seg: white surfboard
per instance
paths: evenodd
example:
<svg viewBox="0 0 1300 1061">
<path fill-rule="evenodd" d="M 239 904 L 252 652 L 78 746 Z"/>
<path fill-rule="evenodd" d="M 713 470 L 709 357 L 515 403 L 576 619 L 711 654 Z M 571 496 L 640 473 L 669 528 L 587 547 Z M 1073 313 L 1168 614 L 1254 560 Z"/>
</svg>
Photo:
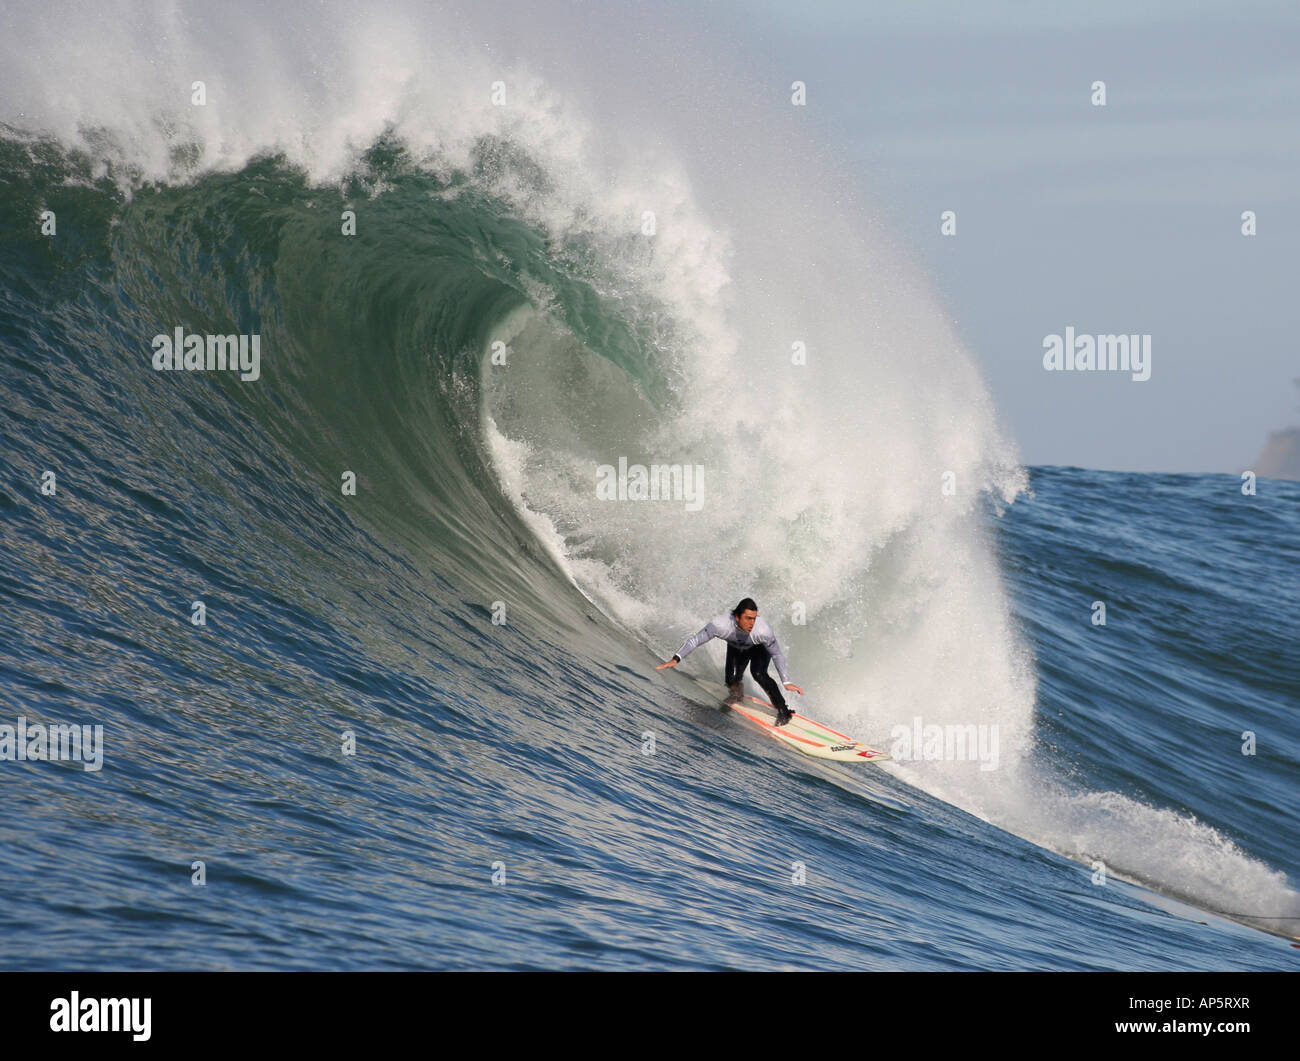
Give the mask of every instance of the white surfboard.
<svg viewBox="0 0 1300 1061">
<path fill-rule="evenodd" d="M 892 759 L 890 755 L 871 747 L 796 712 L 790 722 L 782 726 L 775 726 L 776 710 L 770 703 L 750 696 L 735 704 L 726 704 L 725 697 L 719 696 L 726 706 L 773 738 L 810 756 L 844 762 L 875 762 Z M 709 690 L 718 695 L 714 686 Z"/>
</svg>

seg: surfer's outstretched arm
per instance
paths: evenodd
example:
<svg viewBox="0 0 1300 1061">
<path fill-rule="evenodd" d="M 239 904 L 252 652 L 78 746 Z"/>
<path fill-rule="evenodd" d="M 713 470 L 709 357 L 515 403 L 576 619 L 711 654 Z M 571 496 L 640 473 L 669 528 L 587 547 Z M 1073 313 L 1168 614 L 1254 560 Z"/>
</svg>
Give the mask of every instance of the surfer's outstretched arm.
<svg viewBox="0 0 1300 1061">
<path fill-rule="evenodd" d="M 660 670 L 671 667 L 675 667 L 683 658 L 700 645 L 716 637 L 722 636 L 725 631 L 719 627 L 717 620 L 712 620 L 702 630 L 688 639 L 671 659 L 658 666 L 655 670 Z"/>
<path fill-rule="evenodd" d="M 803 696 L 804 690 L 790 680 L 786 666 L 786 660 L 777 640 L 774 635 L 770 645 L 770 649 L 783 685 L 788 690 L 794 691 Z"/>
</svg>

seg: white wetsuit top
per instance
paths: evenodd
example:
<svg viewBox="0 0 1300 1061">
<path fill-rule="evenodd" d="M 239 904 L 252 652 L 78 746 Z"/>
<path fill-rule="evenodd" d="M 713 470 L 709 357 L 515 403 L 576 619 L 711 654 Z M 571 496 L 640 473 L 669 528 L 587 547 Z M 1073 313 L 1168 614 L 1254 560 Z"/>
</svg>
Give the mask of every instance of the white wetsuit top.
<svg viewBox="0 0 1300 1061">
<path fill-rule="evenodd" d="M 763 645 L 768 649 L 783 684 L 789 682 L 784 654 L 770 625 L 762 617 L 756 617 L 752 631 L 747 633 L 740 628 L 733 614 L 725 613 L 710 620 L 704 628 L 685 642 L 676 654 L 679 659 L 684 659 L 691 651 L 713 638 L 721 638 L 742 651 L 758 645 Z"/>
</svg>

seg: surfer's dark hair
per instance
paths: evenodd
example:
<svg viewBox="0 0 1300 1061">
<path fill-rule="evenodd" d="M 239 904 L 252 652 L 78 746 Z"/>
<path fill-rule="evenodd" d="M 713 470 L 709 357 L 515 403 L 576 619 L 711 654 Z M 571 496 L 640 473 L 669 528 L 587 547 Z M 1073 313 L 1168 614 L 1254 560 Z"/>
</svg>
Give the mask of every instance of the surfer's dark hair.
<svg viewBox="0 0 1300 1061">
<path fill-rule="evenodd" d="M 750 610 L 758 611 L 756 602 L 752 598 L 746 597 L 740 601 L 733 611 L 733 616 L 739 616 L 744 612 Z"/>
</svg>

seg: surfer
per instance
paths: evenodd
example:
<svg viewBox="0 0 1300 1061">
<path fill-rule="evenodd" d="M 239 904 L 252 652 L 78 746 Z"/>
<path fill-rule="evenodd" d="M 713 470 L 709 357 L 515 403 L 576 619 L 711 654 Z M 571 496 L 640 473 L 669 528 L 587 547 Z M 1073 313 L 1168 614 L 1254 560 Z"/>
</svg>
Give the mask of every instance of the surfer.
<svg viewBox="0 0 1300 1061">
<path fill-rule="evenodd" d="M 674 667 L 687 655 L 702 644 L 716 637 L 727 641 L 725 681 L 729 688 L 728 704 L 737 704 L 742 700 L 744 671 L 748 665 L 754 678 L 767 694 L 778 715 L 774 725 L 781 726 L 789 722 L 794 715 L 788 708 L 777 683 L 768 673 L 769 663 L 774 661 L 784 687 L 802 695 L 804 690 L 788 680 L 784 654 L 770 625 L 759 618 L 755 600 L 747 597 L 740 601 L 733 611 L 715 617 L 700 631 L 688 639 L 671 659 L 658 666 L 657 670 Z"/>
</svg>

